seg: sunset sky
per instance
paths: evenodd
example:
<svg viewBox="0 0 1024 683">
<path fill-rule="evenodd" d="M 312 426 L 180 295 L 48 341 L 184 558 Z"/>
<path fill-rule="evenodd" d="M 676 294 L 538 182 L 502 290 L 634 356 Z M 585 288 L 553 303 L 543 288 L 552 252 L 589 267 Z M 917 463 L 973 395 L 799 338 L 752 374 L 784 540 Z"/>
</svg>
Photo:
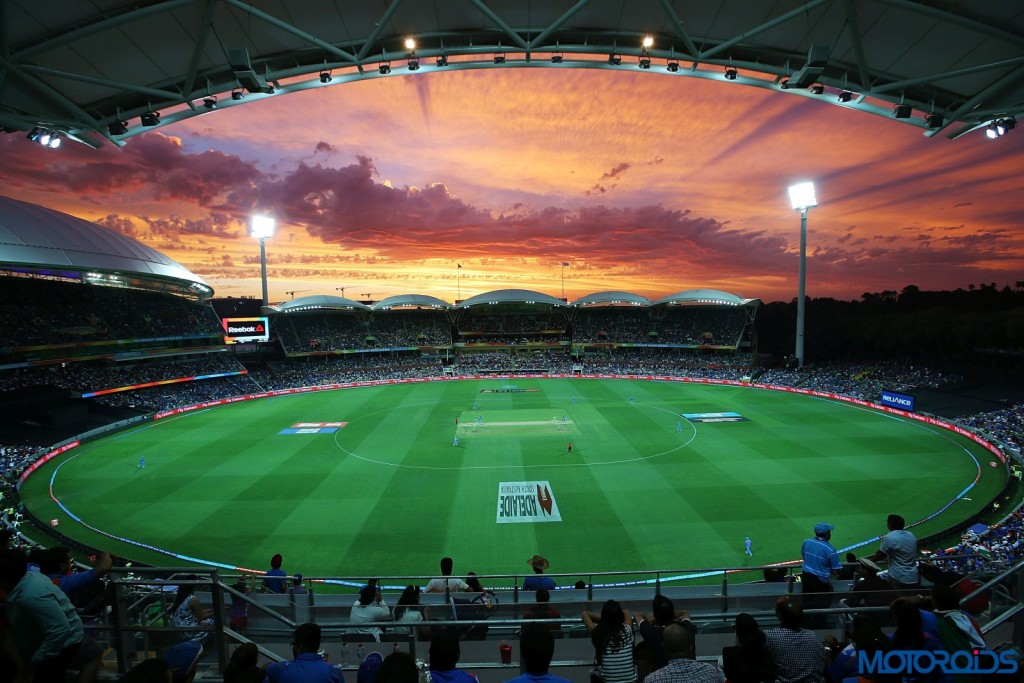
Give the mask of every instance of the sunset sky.
<svg viewBox="0 0 1024 683">
<path fill-rule="evenodd" d="M 431 294 L 450 302 L 494 289 L 525 288 L 560 296 L 572 299 L 601 290 L 626 290 L 654 298 L 689 289 L 711 288 L 766 301 L 791 300 L 796 294 L 800 215 L 790 209 L 785 188 L 797 180 L 815 180 L 820 206 L 809 211 L 808 295 L 858 300 L 862 293 L 904 288 L 949 289 L 993 282 L 1000 287 L 1024 280 L 1024 129 L 994 141 L 977 132 L 955 140 L 923 137 L 920 129 L 810 99 L 719 81 L 656 74 L 549 68 L 454 71 L 336 85 L 227 108 L 96 150 L 70 142 L 51 152 L 19 135 L 0 136 L 0 193 L 99 222 L 162 251 L 205 279 L 220 296 L 260 296 L 258 244 L 248 236 L 247 218 L 258 211 L 277 217 L 278 233 L 267 243 L 270 301 L 319 294 L 378 299 L 401 293 Z"/>
</svg>

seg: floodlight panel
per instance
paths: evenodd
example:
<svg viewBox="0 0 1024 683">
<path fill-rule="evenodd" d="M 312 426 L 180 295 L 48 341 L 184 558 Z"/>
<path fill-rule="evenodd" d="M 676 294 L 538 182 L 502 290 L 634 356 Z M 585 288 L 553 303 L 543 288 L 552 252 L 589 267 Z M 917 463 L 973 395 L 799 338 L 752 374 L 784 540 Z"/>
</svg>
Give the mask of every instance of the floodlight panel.
<svg viewBox="0 0 1024 683">
<path fill-rule="evenodd" d="M 790 186 L 788 190 L 792 208 L 796 210 L 801 210 L 812 207 L 817 205 L 814 186 L 813 182 L 804 182 Z"/>
<path fill-rule="evenodd" d="M 272 237 L 275 230 L 275 219 L 267 216 L 253 216 L 251 222 L 251 236 L 260 239 Z"/>
</svg>

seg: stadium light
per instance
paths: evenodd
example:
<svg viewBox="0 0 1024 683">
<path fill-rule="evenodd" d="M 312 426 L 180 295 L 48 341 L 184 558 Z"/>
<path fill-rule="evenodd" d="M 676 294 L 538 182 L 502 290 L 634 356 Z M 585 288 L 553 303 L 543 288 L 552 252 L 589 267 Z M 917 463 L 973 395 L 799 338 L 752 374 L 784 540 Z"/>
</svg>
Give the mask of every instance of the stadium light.
<svg viewBox="0 0 1024 683">
<path fill-rule="evenodd" d="M 260 248 L 262 295 L 263 306 L 268 305 L 268 293 L 266 260 L 265 239 L 273 236 L 275 228 L 275 220 L 271 217 L 257 215 L 252 217 L 251 224 L 251 236 L 259 240 Z"/>
<path fill-rule="evenodd" d="M 804 363 L 805 294 L 807 214 L 808 209 L 817 205 L 814 186 L 813 182 L 802 182 L 789 187 L 788 191 L 792 208 L 801 212 L 800 250 L 799 263 L 797 313 L 795 352 L 798 368 L 802 368 Z"/>
</svg>

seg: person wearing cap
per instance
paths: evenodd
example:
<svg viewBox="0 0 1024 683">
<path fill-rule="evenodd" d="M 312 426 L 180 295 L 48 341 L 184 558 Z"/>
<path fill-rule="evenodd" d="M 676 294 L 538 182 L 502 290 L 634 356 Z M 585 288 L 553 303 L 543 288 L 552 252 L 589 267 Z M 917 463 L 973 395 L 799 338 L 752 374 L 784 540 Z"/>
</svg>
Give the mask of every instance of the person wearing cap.
<svg viewBox="0 0 1024 683">
<path fill-rule="evenodd" d="M 917 563 L 918 553 L 917 537 L 905 529 L 905 520 L 901 515 L 890 514 L 887 519 L 887 527 L 889 532 L 882 537 L 879 550 L 866 558 L 874 562 L 885 559 L 889 562 L 887 569 L 879 574 L 880 578 L 888 580 L 896 590 L 914 588 L 919 585 L 919 575 Z"/>
<path fill-rule="evenodd" d="M 814 527 L 814 537 L 803 542 L 801 550 L 802 563 L 801 588 L 802 593 L 808 596 L 804 601 L 804 606 L 808 609 L 821 609 L 831 606 L 833 589 L 831 579 L 833 573 L 838 573 L 841 567 L 837 551 L 830 542 L 833 525 L 819 521 Z"/>
<path fill-rule="evenodd" d="M 536 554 L 526 562 L 533 568 L 534 575 L 526 577 L 521 590 L 528 590 L 535 591 L 541 589 L 552 591 L 556 589 L 556 582 L 551 578 L 543 575 L 543 573 L 549 566 L 549 561 L 545 558 Z"/>
<path fill-rule="evenodd" d="M 350 622 L 355 628 L 350 629 L 349 633 L 366 634 L 370 636 L 376 641 L 380 641 L 383 630 L 380 626 L 374 626 L 366 625 L 384 621 L 390 621 L 392 617 L 390 610 L 385 603 L 375 581 L 361 587 L 359 598 L 352 608 L 350 615 Z"/>
<path fill-rule="evenodd" d="M 293 660 L 276 662 L 268 665 L 265 670 L 264 683 L 345 683 L 341 671 L 324 661 L 319 652 L 321 641 L 321 627 L 314 623 L 303 623 L 295 629 L 292 642 Z"/>
</svg>

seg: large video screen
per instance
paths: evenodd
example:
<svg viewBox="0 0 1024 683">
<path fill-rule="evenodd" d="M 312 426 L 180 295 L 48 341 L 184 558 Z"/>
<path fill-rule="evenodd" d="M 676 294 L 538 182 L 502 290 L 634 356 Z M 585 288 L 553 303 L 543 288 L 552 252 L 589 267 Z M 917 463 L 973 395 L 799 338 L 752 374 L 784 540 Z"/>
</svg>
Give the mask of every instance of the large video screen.
<svg viewBox="0 0 1024 683">
<path fill-rule="evenodd" d="M 230 344 L 254 342 L 269 342 L 269 319 L 265 317 L 253 317 L 251 318 L 222 318 L 222 324 L 224 331 L 224 344 Z"/>
</svg>

